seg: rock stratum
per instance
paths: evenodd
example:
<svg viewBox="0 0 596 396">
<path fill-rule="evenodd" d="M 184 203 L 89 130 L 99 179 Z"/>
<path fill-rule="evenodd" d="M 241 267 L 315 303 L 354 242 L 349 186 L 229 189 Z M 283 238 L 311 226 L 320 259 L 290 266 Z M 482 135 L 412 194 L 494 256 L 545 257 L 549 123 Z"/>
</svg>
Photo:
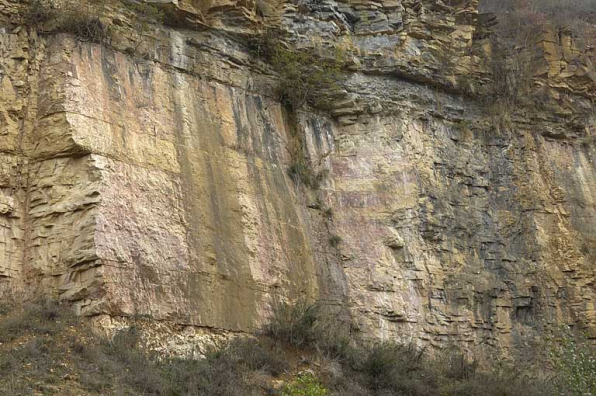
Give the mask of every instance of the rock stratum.
<svg viewBox="0 0 596 396">
<path fill-rule="evenodd" d="M 109 44 L 96 44 L 21 21 L 26 3 L 0 0 L 0 287 L 3 293 L 42 292 L 73 304 L 78 313 L 114 324 L 121 318 L 141 315 L 183 338 L 199 332 L 251 332 L 265 322 L 276 300 L 315 299 L 348 315 L 354 332 L 365 338 L 401 340 L 440 347 L 455 343 L 472 349 L 510 355 L 538 344 L 562 323 L 581 328 L 596 338 L 596 135 L 594 107 L 596 77 L 589 50 L 581 49 L 564 29 L 545 29 L 532 45 L 531 78 L 537 93 L 531 106 L 518 106 L 504 115 L 470 92 L 492 81 L 487 61 L 495 56 L 489 40 L 492 18 L 479 14 L 477 1 L 390 0 L 386 1 L 334 0 L 267 3 L 244 0 L 163 0 L 150 2 L 167 14 L 166 23 L 135 26 L 133 13 L 118 1 L 108 2 L 99 19 L 114 30 Z M 279 74 L 251 50 L 250 41 L 273 28 L 298 48 L 341 48 L 349 54 L 341 90 L 317 93 L 318 105 L 291 109 L 281 103 L 275 89 Z M 316 190 L 293 180 L 287 171 L 292 161 L 289 143 L 299 133 L 312 167 L 325 176 Z"/>
</svg>

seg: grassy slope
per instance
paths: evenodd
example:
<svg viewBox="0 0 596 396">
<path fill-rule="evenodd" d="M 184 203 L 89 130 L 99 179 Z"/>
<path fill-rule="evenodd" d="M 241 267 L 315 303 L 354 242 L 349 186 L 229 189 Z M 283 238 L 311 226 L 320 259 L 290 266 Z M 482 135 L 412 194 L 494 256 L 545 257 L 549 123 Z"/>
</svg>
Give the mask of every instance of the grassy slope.
<svg viewBox="0 0 596 396">
<path fill-rule="evenodd" d="M 460 354 L 452 353 L 432 359 L 415 347 L 384 343 L 364 348 L 355 346 L 338 329 L 337 324 L 323 318 L 321 312 L 309 306 L 298 306 L 279 310 L 263 336 L 257 339 L 235 340 L 208 354 L 207 358 L 199 361 L 174 359 L 157 356 L 143 348 L 141 340 L 134 328 L 120 333 L 110 340 L 94 335 L 85 324 L 54 303 L 37 302 L 0 311 L 0 395 L 59 395 L 63 396 L 116 395 L 158 395 L 169 396 L 198 395 L 243 396 L 258 395 L 308 396 L 338 395 L 347 396 L 398 395 L 543 396 L 553 394 L 552 388 L 541 382 L 528 380 L 518 371 L 502 371 L 498 373 L 481 373 Z M 311 372 L 315 383 L 305 381 L 285 390 L 283 384 L 295 382 L 299 372 Z"/>
</svg>

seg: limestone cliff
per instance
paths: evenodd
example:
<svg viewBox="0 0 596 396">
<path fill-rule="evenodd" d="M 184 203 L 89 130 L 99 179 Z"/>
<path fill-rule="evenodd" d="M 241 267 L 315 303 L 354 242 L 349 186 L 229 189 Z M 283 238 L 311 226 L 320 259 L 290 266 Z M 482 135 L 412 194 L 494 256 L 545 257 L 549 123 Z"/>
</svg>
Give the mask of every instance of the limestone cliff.
<svg viewBox="0 0 596 396">
<path fill-rule="evenodd" d="M 441 347 L 453 342 L 479 350 L 495 350 L 505 354 L 530 346 L 562 322 L 596 332 L 596 157 L 594 120 L 595 75 L 589 56 L 563 31 L 548 30 L 541 35 L 531 67 L 533 85 L 543 93 L 539 106 L 520 107 L 496 118 L 472 92 L 490 84 L 490 24 L 478 14 L 476 1 L 390 0 L 386 1 L 330 0 L 269 3 L 231 0 L 151 0 L 166 15 L 165 22 L 136 26 L 134 13 L 119 1 L 108 2 L 99 17 L 112 31 L 109 43 L 95 44 L 49 28 L 22 22 L 25 3 L 0 0 L 0 223 L 0 287 L 5 291 L 40 289 L 72 303 L 82 315 L 109 317 L 140 315 L 182 327 L 247 332 L 262 324 L 277 299 L 315 298 L 346 312 L 362 337 L 407 340 Z M 296 48 L 341 48 L 349 54 L 340 91 L 320 94 L 319 105 L 288 111 L 274 92 L 279 74 L 251 50 L 250 41 L 270 30 L 287 33 L 285 40 Z M 295 182 L 287 172 L 292 159 L 288 147 L 296 132 L 303 136 L 312 167 L 326 173 L 318 190 Z"/>
</svg>

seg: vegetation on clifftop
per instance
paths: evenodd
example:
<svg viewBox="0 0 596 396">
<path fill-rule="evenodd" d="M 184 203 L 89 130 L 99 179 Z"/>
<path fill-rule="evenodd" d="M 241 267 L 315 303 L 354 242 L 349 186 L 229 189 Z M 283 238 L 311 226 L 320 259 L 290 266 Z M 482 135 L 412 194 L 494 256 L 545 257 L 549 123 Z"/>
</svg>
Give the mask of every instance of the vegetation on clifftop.
<svg viewBox="0 0 596 396">
<path fill-rule="evenodd" d="M 118 27 L 105 22 L 110 13 L 109 7 L 119 2 L 111 3 L 107 0 L 98 0 L 83 2 L 70 0 L 57 2 L 49 0 L 30 0 L 22 13 L 22 21 L 26 26 L 35 28 L 41 33 L 63 33 L 72 34 L 79 41 L 110 45 L 114 37 L 125 32 L 129 45 L 125 50 L 131 54 L 138 55 L 142 45 L 146 44 L 148 34 L 153 25 L 165 22 L 165 15 L 158 7 L 143 1 L 134 1 L 120 0 L 122 13 L 128 16 L 130 27 L 119 32 Z"/>
<path fill-rule="evenodd" d="M 342 69 L 346 59 L 346 53 L 343 48 L 325 49 L 316 45 L 312 47 L 295 48 L 283 40 L 284 34 L 273 30 L 269 30 L 251 41 L 250 46 L 254 54 L 272 66 L 279 76 L 277 91 L 280 101 L 296 108 L 309 104 L 313 105 L 318 95 L 322 92 L 331 92 L 339 89 L 342 82 L 345 78 Z"/>
<path fill-rule="evenodd" d="M 531 113 L 548 109 L 553 103 L 552 93 L 542 77 L 554 75 L 554 79 L 566 70 L 565 61 L 573 69 L 587 67 L 594 73 L 596 34 L 596 0 L 479 0 L 479 10 L 481 14 L 492 13 L 496 17 L 494 26 L 489 22 L 491 33 L 488 37 L 490 44 L 490 51 L 484 58 L 486 69 L 491 75 L 488 83 L 479 88 L 476 81 L 467 81 L 462 86 L 466 91 L 466 85 L 473 87 L 467 91 L 480 94 L 479 98 L 486 103 L 490 114 L 497 126 L 507 126 L 510 122 L 511 115 L 520 112 Z M 556 50 L 549 49 L 548 44 L 555 45 Z M 561 50 L 566 54 L 556 54 Z"/>
<path fill-rule="evenodd" d="M 562 27 L 570 30 L 583 47 L 594 45 L 596 40 L 596 0 L 481 0 L 479 6 L 480 12 L 492 12 L 498 16 L 500 24 L 498 28 L 501 34 L 505 34 L 509 37 L 526 34 L 533 30 L 539 29 L 548 24 Z"/>
</svg>

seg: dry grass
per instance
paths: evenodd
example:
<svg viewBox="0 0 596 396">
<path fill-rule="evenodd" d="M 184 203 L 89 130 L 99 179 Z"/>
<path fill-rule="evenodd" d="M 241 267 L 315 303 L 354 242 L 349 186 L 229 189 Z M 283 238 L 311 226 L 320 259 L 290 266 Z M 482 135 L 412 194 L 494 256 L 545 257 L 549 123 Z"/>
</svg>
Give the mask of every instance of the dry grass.
<svg viewBox="0 0 596 396">
<path fill-rule="evenodd" d="M 102 338 L 91 332 L 80 320 L 69 314 L 68 308 L 50 301 L 40 300 L 26 305 L 0 309 L 0 395 L 121 396 L 197 396 L 201 395 L 230 396 L 292 395 L 313 394 L 343 396 L 381 396 L 398 395 L 421 396 L 549 396 L 557 394 L 550 384 L 532 378 L 531 374 L 519 368 L 479 371 L 476 364 L 454 348 L 432 357 L 417 346 L 385 342 L 369 345 L 358 345 L 351 341 L 343 323 L 321 306 L 302 302 L 296 305 L 280 304 L 266 330 L 268 338 L 237 339 L 207 353 L 205 360 L 190 360 L 159 356 L 147 349 L 139 332 L 133 327 L 118 333 L 111 339 Z M 319 393 L 299 393 L 305 390 Z"/>
<path fill-rule="evenodd" d="M 175 396 L 190 395 L 224 395 L 228 396 L 261 395 L 269 389 L 268 381 L 255 381 L 262 375 L 273 378 L 283 373 L 288 367 L 283 351 L 273 346 L 247 339 L 238 339 L 210 352 L 205 360 L 176 359 L 156 355 L 146 348 L 139 333 L 133 328 L 119 332 L 111 340 L 96 335 L 77 318 L 70 314 L 68 308 L 51 301 L 40 300 L 20 306 L 11 306 L 0 311 L 0 396 L 22 396 L 38 394 L 68 396 L 112 395 L 116 396 L 133 395 Z"/>
<path fill-rule="evenodd" d="M 547 24 L 558 25 L 570 29 L 577 40 L 584 46 L 595 44 L 596 36 L 596 0 L 480 0 L 480 12 L 493 12 L 499 17 L 501 34 L 505 34 L 510 38 L 514 36 L 524 35 L 533 29 L 540 28 Z"/>
<path fill-rule="evenodd" d="M 420 396 L 447 396 L 451 395 L 466 396 L 553 396 L 557 393 L 552 385 L 544 381 L 532 378 L 531 373 L 523 370 L 501 369 L 488 372 L 478 370 L 478 365 L 464 356 L 458 349 L 452 348 L 431 357 L 425 350 L 410 344 L 403 345 L 392 342 L 383 342 L 370 345 L 358 345 L 343 337 L 330 337 L 329 332 L 321 329 L 341 329 L 343 325 L 325 314 L 321 306 L 309 304 L 302 301 L 294 305 L 280 304 L 275 312 L 268 330 L 269 336 L 291 346 L 298 346 L 305 350 L 310 350 L 323 361 L 322 366 L 331 366 L 322 377 L 322 383 L 331 395 L 344 396 L 384 396 L 397 395 Z"/>
</svg>

